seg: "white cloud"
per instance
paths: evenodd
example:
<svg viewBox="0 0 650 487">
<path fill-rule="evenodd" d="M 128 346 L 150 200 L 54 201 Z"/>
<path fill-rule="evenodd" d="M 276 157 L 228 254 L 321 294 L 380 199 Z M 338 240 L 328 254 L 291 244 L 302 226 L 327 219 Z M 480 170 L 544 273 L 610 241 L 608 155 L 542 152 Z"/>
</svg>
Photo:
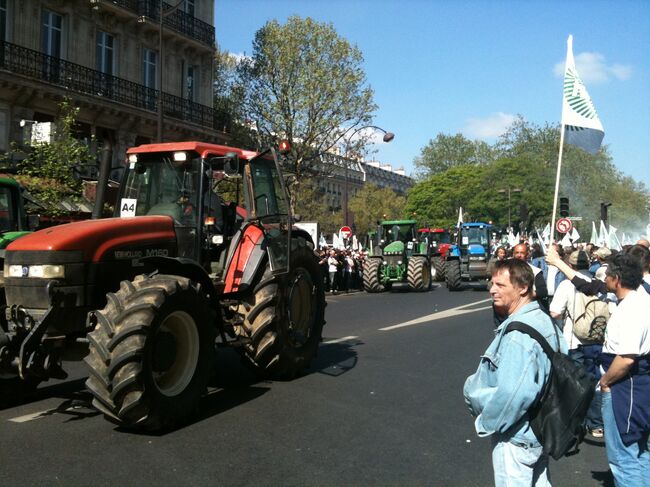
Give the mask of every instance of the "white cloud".
<svg viewBox="0 0 650 487">
<path fill-rule="evenodd" d="M 595 84 L 607 82 L 613 78 L 624 81 L 630 78 L 632 74 L 632 67 L 628 65 L 614 64 L 608 65 L 604 56 L 599 53 L 584 52 L 575 56 L 576 67 L 579 74 L 585 84 Z M 564 77 L 565 61 L 557 63 L 554 67 L 554 72 L 557 77 Z"/>
<path fill-rule="evenodd" d="M 516 115 L 498 112 L 484 118 L 471 118 L 467 120 L 463 133 L 464 133 L 471 138 L 484 140 L 485 139 L 494 139 L 506 132 L 506 131 L 516 119 Z"/>
</svg>

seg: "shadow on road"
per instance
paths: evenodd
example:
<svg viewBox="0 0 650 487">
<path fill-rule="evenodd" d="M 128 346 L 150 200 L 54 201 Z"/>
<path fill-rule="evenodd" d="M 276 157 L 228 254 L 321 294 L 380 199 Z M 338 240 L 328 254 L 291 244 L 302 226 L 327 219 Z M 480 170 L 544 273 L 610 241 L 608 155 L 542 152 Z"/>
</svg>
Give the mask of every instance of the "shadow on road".
<svg viewBox="0 0 650 487">
<path fill-rule="evenodd" d="M 322 344 L 319 349 L 317 357 L 313 360 L 307 374 L 316 372 L 335 377 L 342 375 L 356 366 L 358 361 L 358 356 L 355 347 L 363 345 L 362 341 L 356 339 L 338 343 Z"/>
<path fill-rule="evenodd" d="M 615 485 L 614 481 L 613 476 L 610 470 L 605 471 L 592 471 L 591 473 L 593 479 L 601 483 L 602 487 L 614 487 Z"/>
</svg>

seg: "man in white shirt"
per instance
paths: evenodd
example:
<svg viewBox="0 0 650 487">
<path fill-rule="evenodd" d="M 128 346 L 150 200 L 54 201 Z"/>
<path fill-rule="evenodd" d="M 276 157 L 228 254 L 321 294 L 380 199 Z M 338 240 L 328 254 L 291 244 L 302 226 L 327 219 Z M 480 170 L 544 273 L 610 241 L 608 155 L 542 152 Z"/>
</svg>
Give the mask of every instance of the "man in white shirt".
<svg viewBox="0 0 650 487">
<path fill-rule="evenodd" d="M 598 382 L 601 376 L 599 369 L 599 356 L 602 350 L 602 343 L 584 341 L 579 339 L 573 331 L 574 326 L 573 319 L 583 310 L 576 310 L 576 299 L 578 292 L 571 280 L 564 280 L 558 285 L 550 305 L 550 315 L 560 322 L 564 319 L 563 334 L 569 346 L 569 355 L 575 362 L 584 366 L 592 377 Z M 586 415 L 585 422 L 588 432 L 594 437 L 603 438 L 603 424 L 601 412 L 601 395 L 597 391 Z M 589 258 L 585 251 L 576 250 L 569 257 L 568 262 L 572 269 L 579 273 L 585 280 L 591 280 L 589 273 Z"/>
</svg>

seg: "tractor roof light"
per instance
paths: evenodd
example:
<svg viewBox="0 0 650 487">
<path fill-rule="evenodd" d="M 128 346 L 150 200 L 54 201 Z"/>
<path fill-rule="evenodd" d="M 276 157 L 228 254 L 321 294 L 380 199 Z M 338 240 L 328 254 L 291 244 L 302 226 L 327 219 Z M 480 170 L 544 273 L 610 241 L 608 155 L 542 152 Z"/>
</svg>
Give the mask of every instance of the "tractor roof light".
<svg viewBox="0 0 650 487">
<path fill-rule="evenodd" d="M 185 152 L 174 152 L 173 154 L 173 158 L 175 162 L 183 162 L 187 161 L 187 153 Z"/>
<path fill-rule="evenodd" d="M 128 158 L 128 162 L 132 164 L 134 164 L 138 162 L 138 158 L 137 154 L 129 154 Z"/>
</svg>

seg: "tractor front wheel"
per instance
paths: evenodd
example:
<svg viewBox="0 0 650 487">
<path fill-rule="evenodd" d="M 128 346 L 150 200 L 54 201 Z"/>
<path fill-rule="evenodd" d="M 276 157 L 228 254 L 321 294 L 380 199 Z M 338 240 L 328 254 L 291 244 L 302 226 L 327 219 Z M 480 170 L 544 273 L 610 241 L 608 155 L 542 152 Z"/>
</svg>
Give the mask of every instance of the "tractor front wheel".
<svg viewBox="0 0 650 487">
<path fill-rule="evenodd" d="M 138 276 L 132 281 L 123 281 L 118 292 L 108 294 L 106 307 L 90 315 L 89 321 L 95 324 L 95 330 L 88 334 L 90 352 L 85 361 L 91 369 L 86 385 L 94 397 L 92 404 L 108 418 L 123 426 L 150 429 L 167 428 L 196 414 L 214 367 L 215 340 L 214 329 L 214 315 L 198 285 L 183 276 L 156 275 L 152 277 Z"/>
<path fill-rule="evenodd" d="M 447 287 L 450 291 L 455 291 L 460 289 L 462 284 L 460 262 L 457 260 L 448 260 L 445 265 L 445 275 Z"/>
<path fill-rule="evenodd" d="M 367 258 L 363 264 L 363 286 L 365 291 L 369 293 L 375 293 L 385 291 L 385 286 L 381 283 L 380 276 L 382 262 L 380 258 Z"/>
<path fill-rule="evenodd" d="M 244 300 L 236 311 L 243 316 L 243 322 L 237 329 L 237 334 L 250 340 L 242 349 L 244 357 L 260 375 L 282 380 L 289 380 L 295 377 L 300 371 L 308 366 L 315 355 L 321 339 L 324 322 L 325 296 L 322 275 L 318 262 L 312 250 L 299 238 L 292 248 L 289 274 L 285 276 L 274 276 L 269 265 L 255 289 L 252 296 Z"/>
<path fill-rule="evenodd" d="M 431 288 L 431 272 L 429 263 L 425 257 L 416 256 L 409 259 L 407 273 L 407 279 L 409 287 L 411 290 L 420 292 L 427 291 Z"/>
</svg>

